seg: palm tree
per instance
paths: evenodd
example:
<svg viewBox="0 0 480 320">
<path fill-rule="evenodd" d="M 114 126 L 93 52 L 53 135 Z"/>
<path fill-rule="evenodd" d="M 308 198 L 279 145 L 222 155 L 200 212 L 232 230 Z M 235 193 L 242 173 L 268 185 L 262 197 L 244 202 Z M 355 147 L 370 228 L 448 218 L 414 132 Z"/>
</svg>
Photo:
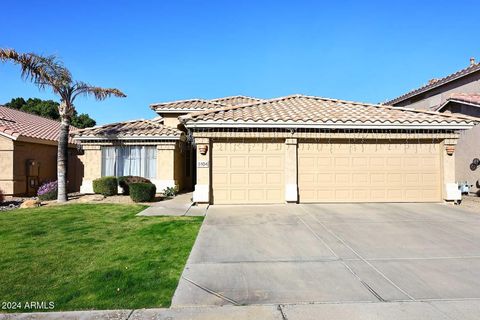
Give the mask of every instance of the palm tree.
<svg viewBox="0 0 480 320">
<path fill-rule="evenodd" d="M 73 103 L 78 96 L 92 96 L 97 100 L 103 100 L 111 96 L 122 97 L 127 97 L 124 93 L 117 89 L 96 87 L 80 81 L 74 81 L 70 72 L 56 56 L 44 56 L 32 53 L 20 53 L 12 49 L 4 49 L 0 48 L 0 62 L 11 62 L 20 66 L 21 70 L 21 75 L 24 80 L 29 80 L 42 90 L 49 87 L 60 99 L 59 112 L 61 121 L 60 132 L 58 139 L 57 174 L 58 182 L 58 202 L 63 202 L 67 201 L 67 172 L 68 150 L 68 141 L 71 116 L 73 115 L 75 108 Z"/>
</svg>

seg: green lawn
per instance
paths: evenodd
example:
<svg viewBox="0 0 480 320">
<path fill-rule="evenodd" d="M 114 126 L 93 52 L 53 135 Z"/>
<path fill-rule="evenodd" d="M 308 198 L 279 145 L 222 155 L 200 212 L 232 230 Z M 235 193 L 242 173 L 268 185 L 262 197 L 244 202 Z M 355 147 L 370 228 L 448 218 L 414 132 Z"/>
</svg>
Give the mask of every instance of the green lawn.
<svg viewBox="0 0 480 320">
<path fill-rule="evenodd" d="M 56 305 L 54 311 L 63 310 L 134 308 L 152 307 L 166 307 L 170 305 L 171 299 L 197 234 L 203 218 L 195 217 L 135 217 L 144 207 L 139 205 L 91 204 L 72 204 L 60 206 L 18 210 L 0 213 L 0 303 L 7 301 L 24 303 L 28 301 L 53 301 Z M 15 311 L 36 311 L 27 309 Z"/>
</svg>

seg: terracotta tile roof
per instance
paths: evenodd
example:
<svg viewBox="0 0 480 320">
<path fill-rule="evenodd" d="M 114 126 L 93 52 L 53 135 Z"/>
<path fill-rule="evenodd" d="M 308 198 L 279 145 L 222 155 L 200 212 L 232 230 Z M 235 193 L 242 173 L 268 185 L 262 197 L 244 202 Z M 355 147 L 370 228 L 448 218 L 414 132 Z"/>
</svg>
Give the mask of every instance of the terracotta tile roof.
<svg viewBox="0 0 480 320">
<path fill-rule="evenodd" d="M 44 140 L 57 141 L 60 130 L 60 122 L 40 116 L 21 111 L 3 106 L 0 106 L 0 132 L 5 134 L 14 138 L 24 137 Z M 69 130 L 75 130 L 75 127 L 71 126 Z M 74 142 L 71 139 L 70 142 Z"/>
<path fill-rule="evenodd" d="M 233 106 L 245 104 L 250 104 L 262 101 L 262 99 L 251 97 L 239 95 L 235 96 L 234 96 L 219 98 L 208 100 L 212 102 L 217 102 L 226 105 Z"/>
<path fill-rule="evenodd" d="M 480 70 L 480 63 L 472 63 L 470 66 L 447 76 L 439 79 L 433 79 L 427 84 L 421 87 L 411 91 L 396 98 L 388 101 L 383 104 L 389 105 L 393 105 L 407 99 L 440 86 L 449 82 L 460 78 Z"/>
<path fill-rule="evenodd" d="M 216 102 L 206 100 L 202 99 L 191 99 L 187 100 L 180 100 L 171 102 L 159 103 L 150 104 L 150 108 L 158 112 L 160 111 L 165 112 L 190 112 L 194 111 L 215 109 L 224 107 L 227 105 Z"/>
<path fill-rule="evenodd" d="M 447 105 L 451 102 L 455 102 L 460 103 L 472 105 L 480 107 L 480 94 L 472 93 L 452 93 L 442 104 L 431 107 L 430 109 L 436 111 L 440 111 Z"/>
<path fill-rule="evenodd" d="M 250 104 L 262 101 L 263 100 L 257 98 L 238 95 L 239 96 L 233 96 L 213 99 L 209 100 L 205 99 L 193 99 L 173 101 L 172 102 L 156 103 L 150 105 L 151 109 L 158 112 L 191 112 L 204 110 L 208 110 L 220 108 L 228 106 L 233 106 L 245 104 Z"/>
<path fill-rule="evenodd" d="M 157 121 L 153 120 L 145 120 L 141 119 L 137 120 L 115 123 L 89 128 L 77 130 L 71 133 L 74 139 L 84 139 L 107 138 L 113 139 L 132 138 L 138 138 L 153 137 L 161 139 L 169 138 L 173 139 L 180 138 L 182 131 L 171 127 L 165 126 Z"/>
<path fill-rule="evenodd" d="M 441 127 L 451 125 L 463 125 L 470 126 L 476 123 L 477 118 L 457 115 L 453 116 L 431 111 L 418 110 L 381 105 L 370 104 L 302 95 L 294 95 L 276 99 L 272 99 L 249 105 L 227 107 L 220 109 L 194 113 L 180 117 L 181 121 L 185 122 L 188 127 L 208 126 L 221 123 L 225 124 L 266 125 L 290 125 L 295 126 L 302 125 L 311 126 L 340 127 L 357 126 L 369 127 L 417 125 L 441 125 Z"/>
<path fill-rule="evenodd" d="M 458 101 L 478 105 L 480 106 L 480 94 L 478 93 L 452 93 L 448 99 L 448 100 L 453 101 Z"/>
</svg>

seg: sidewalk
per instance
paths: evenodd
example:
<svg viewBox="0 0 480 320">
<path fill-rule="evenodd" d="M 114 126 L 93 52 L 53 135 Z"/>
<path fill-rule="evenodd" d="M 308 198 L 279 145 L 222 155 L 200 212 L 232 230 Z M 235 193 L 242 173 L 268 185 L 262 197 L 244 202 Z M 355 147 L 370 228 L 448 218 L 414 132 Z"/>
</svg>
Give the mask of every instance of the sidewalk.
<svg viewBox="0 0 480 320">
<path fill-rule="evenodd" d="M 206 212 L 206 207 L 192 206 L 192 193 L 187 193 L 179 194 L 173 198 L 151 204 L 151 206 L 136 215 L 140 216 L 204 216 Z"/>
<path fill-rule="evenodd" d="M 11 314 L 0 314 L 0 320 L 21 319 L 49 320 L 58 319 L 77 320 L 98 319 L 121 320 L 140 320 L 147 319 L 170 320 L 238 320 L 243 319 L 276 320 L 324 320 L 328 319 L 343 320 L 367 319 L 378 320 L 394 320 L 419 319 L 426 320 L 430 319 L 441 320 L 455 319 L 470 320 L 477 319 L 480 312 L 480 300 L 467 300 L 396 302 L 362 303 L 336 303 L 281 305 L 267 305 L 208 307 L 193 307 L 161 309 L 118 310 L 108 311 L 87 311 Z"/>
</svg>

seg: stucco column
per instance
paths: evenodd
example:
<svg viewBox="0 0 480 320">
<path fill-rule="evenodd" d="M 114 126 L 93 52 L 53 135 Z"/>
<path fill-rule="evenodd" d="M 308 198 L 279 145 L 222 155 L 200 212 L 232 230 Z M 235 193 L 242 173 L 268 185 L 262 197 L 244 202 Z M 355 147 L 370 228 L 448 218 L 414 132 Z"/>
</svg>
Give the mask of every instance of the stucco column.
<svg viewBox="0 0 480 320">
<path fill-rule="evenodd" d="M 193 194 L 193 201 L 199 203 L 210 203 L 210 193 L 211 157 L 211 142 L 209 138 L 195 138 L 196 146 L 196 181 L 195 188 Z"/>
<path fill-rule="evenodd" d="M 455 170 L 455 148 L 457 143 L 457 139 L 445 139 L 441 144 L 442 163 L 443 167 L 443 189 L 445 193 L 446 185 L 448 183 L 456 183 Z"/>
<path fill-rule="evenodd" d="M 88 194 L 93 192 L 93 180 L 101 177 L 102 171 L 102 154 L 100 145 L 84 145 L 83 147 L 84 155 L 78 156 L 83 166 L 84 175 L 82 181 L 80 192 Z"/>
<path fill-rule="evenodd" d="M 156 179 L 151 179 L 152 183 L 156 184 L 157 192 L 161 192 L 168 187 L 175 187 L 176 183 L 174 175 L 175 161 L 175 142 L 170 142 L 157 145 L 157 156 Z"/>
<path fill-rule="evenodd" d="M 297 185 L 298 177 L 298 166 L 297 143 L 297 139 L 287 138 L 285 141 L 285 201 L 288 202 L 294 203 L 298 202 L 298 183 Z"/>
</svg>

